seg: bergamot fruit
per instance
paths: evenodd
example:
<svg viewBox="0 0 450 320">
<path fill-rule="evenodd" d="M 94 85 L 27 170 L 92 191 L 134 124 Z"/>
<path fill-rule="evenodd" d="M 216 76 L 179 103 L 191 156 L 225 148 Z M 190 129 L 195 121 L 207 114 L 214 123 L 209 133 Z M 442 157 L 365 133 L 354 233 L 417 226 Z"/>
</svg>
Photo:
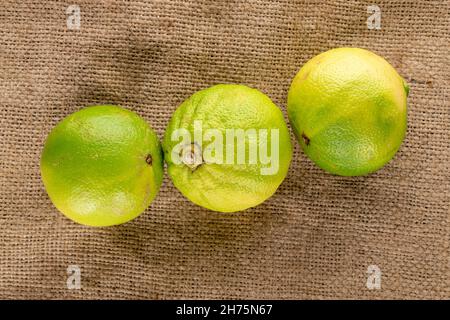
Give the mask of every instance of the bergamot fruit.
<svg viewBox="0 0 450 320">
<path fill-rule="evenodd" d="M 243 85 L 221 84 L 202 90 L 194 94 L 180 105 L 173 115 L 167 128 L 163 141 L 163 147 L 170 177 L 182 194 L 196 204 L 214 211 L 225 212 L 240 211 L 258 205 L 273 195 L 287 174 L 292 155 L 292 150 L 289 133 L 282 112 L 268 97 L 259 91 Z"/>
<path fill-rule="evenodd" d="M 108 105 L 85 108 L 66 117 L 53 129 L 46 140 L 41 159 L 41 175 L 48 194 L 56 208 L 69 218 L 79 223 L 92 226 L 108 226 L 124 223 L 136 217 L 144 211 L 158 193 L 163 177 L 163 154 L 158 137 L 146 122 L 136 114 L 120 107 Z"/>
<path fill-rule="evenodd" d="M 288 96 L 288 115 L 296 136 L 302 148 L 308 157 L 320 167 L 334 174 L 346 176 L 355 176 L 364 175 L 378 170 L 391 160 L 398 150 L 405 136 L 407 125 L 407 97 L 409 89 L 406 83 L 391 65 L 381 57 L 367 50 L 356 48 L 338 48 L 322 53 L 308 61 L 293 79 Z"/>
</svg>

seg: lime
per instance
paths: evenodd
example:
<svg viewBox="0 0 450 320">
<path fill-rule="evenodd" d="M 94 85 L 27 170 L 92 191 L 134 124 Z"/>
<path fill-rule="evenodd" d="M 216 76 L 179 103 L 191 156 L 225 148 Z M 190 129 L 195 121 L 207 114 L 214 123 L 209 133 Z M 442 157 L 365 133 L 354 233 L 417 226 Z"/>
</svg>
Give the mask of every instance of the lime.
<svg viewBox="0 0 450 320">
<path fill-rule="evenodd" d="M 282 112 L 268 97 L 259 91 L 243 85 L 221 84 L 197 92 L 181 104 L 172 116 L 164 137 L 163 146 L 169 174 L 174 184 L 185 196 L 193 202 L 208 209 L 221 212 L 231 212 L 240 211 L 258 205 L 273 195 L 287 174 L 292 155 L 292 150 L 289 133 Z"/>
<path fill-rule="evenodd" d="M 378 170 L 391 160 L 398 150 L 405 136 L 407 124 L 407 97 L 409 89 L 406 83 L 391 65 L 381 57 L 367 50 L 356 48 L 338 48 L 320 54 L 307 62 L 294 78 L 288 94 L 288 115 L 299 143 L 306 154 L 320 167 L 334 174 L 346 176 L 355 176 L 364 175 Z"/>
<path fill-rule="evenodd" d="M 66 117 L 52 130 L 47 139 L 41 156 L 41 175 L 48 194 L 56 208 L 69 218 L 79 223 L 92 226 L 108 226 L 124 223 L 136 217 L 145 210 L 157 194 L 163 178 L 163 159 L 162 150 L 157 136 L 143 119 L 134 113 L 118 106 L 104 105 L 85 108 Z"/>
</svg>

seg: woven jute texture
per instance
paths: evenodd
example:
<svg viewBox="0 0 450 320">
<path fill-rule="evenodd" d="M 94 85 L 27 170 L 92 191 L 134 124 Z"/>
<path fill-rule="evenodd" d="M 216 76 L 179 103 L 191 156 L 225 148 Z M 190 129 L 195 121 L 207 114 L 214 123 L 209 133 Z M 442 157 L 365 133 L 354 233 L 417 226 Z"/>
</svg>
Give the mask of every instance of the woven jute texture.
<svg viewBox="0 0 450 320">
<path fill-rule="evenodd" d="M 450 298 L 449 267 L 450 122 L 449 109 L 449 1 L 375 1 L 381 10 L 381 29 L 368 30 L 367 23 L 369 2 L 340 0 L 326 1 L 255 0 L 251 1 L 85 1 L 29 1 L 1 0 L 0 8 L 0 298 L 74 299 L 116 298 L 133 299 L 223 298 L 285 299 L 336 298 L 382 299 L 387 298 Z M 108 103 L 121 105 L 145 117 L 161 138 L 171 115 L 180 103 L 197 90 L 219 83 L 241 83 L 263 90 L 285 113 L 287 92 L 293 76 L 304 63 L 318 53 L 341 45 L 367 48 L 385 57 L 409 83 L 411 88 L 408 104 L 409 125 L 406 139 L 393 161 L 376 173 L 365 177 L 345 178 L 327 174 L 305 157 L 293 136 L 294 156 L 288 176 L 274 196 L 256 208 L 233 214 L 214 213 L 196 206 L 183 197 L 166 175 L 160 194 L 143 215 L 128 224 L 107 228 L 90 228 L 73 223 L 56 210 L 46 194 L 39 173 L 40 153 L 49 130 L 63 117 L 88 105 Z M 79 30 L 68 29 L 66 8 L 72 4 L 80 5 L 81 23 Z M 369 265 L 377 265 L 381 271 L 381 289 L 369 290 L 366 284 Z M 81 289 L 67 289 L 68 265 L 78 265 L 81 270 Z"/>
</svg>

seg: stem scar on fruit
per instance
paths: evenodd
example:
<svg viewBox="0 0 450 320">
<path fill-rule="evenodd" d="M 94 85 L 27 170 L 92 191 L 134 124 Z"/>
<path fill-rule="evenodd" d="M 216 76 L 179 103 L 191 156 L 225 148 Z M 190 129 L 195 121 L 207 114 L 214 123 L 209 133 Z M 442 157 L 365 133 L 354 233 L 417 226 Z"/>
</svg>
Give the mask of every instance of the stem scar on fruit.
<svg viewBox="0 0 450 320">
<path fill-rule="evenodd" d="M 147 164 L 151 166 L 153 161 L 151 154 L 149 154 L 147 155 L 145 160 Z"/>
<path fill-rule="evenodd" d="M 310 144 L 310 140 L 308 136 L 303 132 L 302 131 L 302 135 L 301 135 L 305 144 L 308 146 Z"/>
<path fill-rule="evenodd" d="M 193 171 L 195 171 L 198 167 L 204 163 L 203 157 L 202 155 L 201 148 L 196 142 L 189 144 L 184 146 L 181 150 L 179 155 L 181 158 L 181 162 L 187 166 Z"/>
</svg>

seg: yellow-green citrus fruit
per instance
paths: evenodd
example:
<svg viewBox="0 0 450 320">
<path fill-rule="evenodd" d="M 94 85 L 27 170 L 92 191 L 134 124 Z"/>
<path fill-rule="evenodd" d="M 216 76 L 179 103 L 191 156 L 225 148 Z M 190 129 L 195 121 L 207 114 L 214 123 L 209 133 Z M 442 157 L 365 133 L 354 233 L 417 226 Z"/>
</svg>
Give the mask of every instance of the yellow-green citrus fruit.
<svg viewBox="0 0 450 320">
<path fill-rule="evenodd" d="M 163 140 L 163 147 L 170 177 L 182 194 L 196 204 L 214 211 L 225 212 L 240 211 L 258 205 L 273 195 L 287 174 L 292 155 L 292 148 L 288 129 L 281 111 L 268 97 L 259 91 L 243 85 L 221 84 L 197 92 L 181 104 L 172 116 Z M 186 142 L 175 133 L 183 131 L 192 139 Z"/>
<path fill-rule="evenodd" d="M 56 208 L 69 218 L 81 224 L 92 226 L 109 226 L 124 223 L 136 217 L 146 209 L 158 192 L 163 179 L 163 155 L 158 137 L 146 122 L 135 113 L 117 106 L 104 105 L 88 107 L 72 114 L 61 121 L 51 132 L 46 140 L 41 159 L 41 175 L 48 194 Z"/>
<path fill-rule="evenodd" d="M 398 150 L 405 136 L 407 125 L 407 97 L 409 89 L 406 83 L 391 65 L 381 57 L 367 50 L 356 48 L 338 48 L 320 54 L 307 62 L 293 79 L 288 96 L 288 115 L 296 136 L 304 152 L 321 168 L 334 174 L 345 176 L 355 176 L 364 175 L 378 170 L 391 160 Z"/>
</svg>

